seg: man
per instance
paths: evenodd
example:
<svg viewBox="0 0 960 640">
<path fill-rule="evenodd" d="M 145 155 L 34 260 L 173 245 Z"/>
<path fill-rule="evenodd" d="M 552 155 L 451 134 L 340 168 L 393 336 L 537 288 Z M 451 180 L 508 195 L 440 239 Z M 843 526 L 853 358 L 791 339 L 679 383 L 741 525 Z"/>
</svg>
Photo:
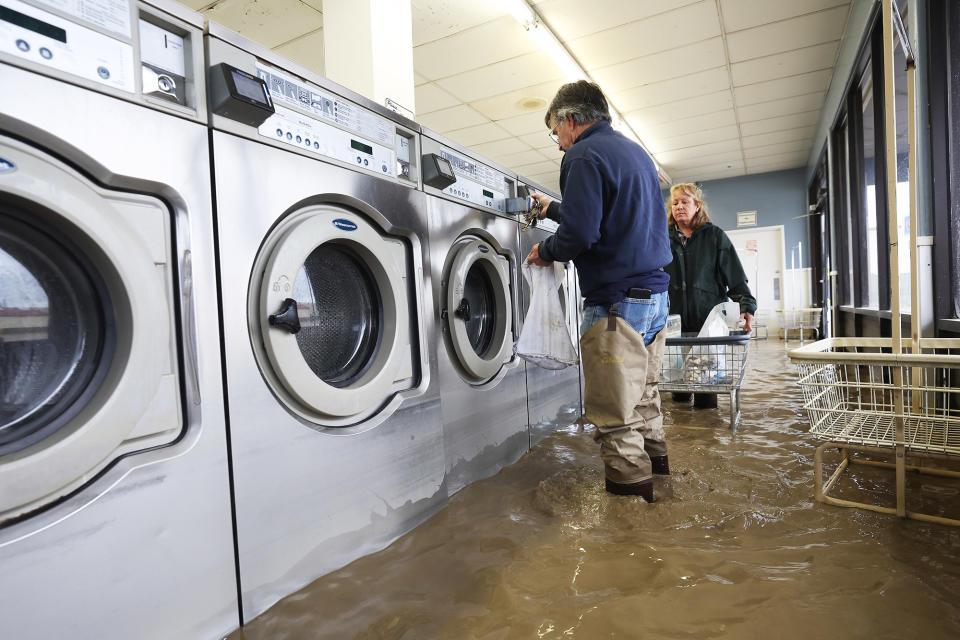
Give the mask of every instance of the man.
<svg viewBox="0 0 960 640">
<path fill-rule="evenodd" d="M 657 385 L 665 337 L 661 333 L 669 310 L 669 277 L 663 269 L 672 259 L 658 176 L 654 163 L 641 147 L 612 129 L 607 101 L 598 86 L 583 80 L 561 86 L 544 117 L 552 138 L 564 153 L 560 176 L 562 204 L 535 194 L 541 205 L 541 215 L 560 222 L 556 234 L 533 247 L 526 262 L 546 267 L 553 261 L 575 261 L 585 302 L 583 323 L 581 327 L 581 349 L 586 388 L 585 418 L 598 427 L 594 437 L 600 443 L 605 469 L 606 491 L 620 495 L 638 495 L 653 503 L 653 474 L 669 474 L 669 468 Z"/>
</svg>

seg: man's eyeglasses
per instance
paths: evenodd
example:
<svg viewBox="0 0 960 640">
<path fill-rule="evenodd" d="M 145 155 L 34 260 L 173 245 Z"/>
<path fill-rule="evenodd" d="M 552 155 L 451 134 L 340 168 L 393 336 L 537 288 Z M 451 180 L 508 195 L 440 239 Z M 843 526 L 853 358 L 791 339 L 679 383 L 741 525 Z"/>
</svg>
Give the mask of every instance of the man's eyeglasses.
<svg viewBox="0 0 960 640">
<path fill-rule="evenodd" d="M 558 131 L 563 121 L 559 122 L 548 134 L 548 136 L 555 144 L 559 144 L 559 140 Z"/>
</svg>

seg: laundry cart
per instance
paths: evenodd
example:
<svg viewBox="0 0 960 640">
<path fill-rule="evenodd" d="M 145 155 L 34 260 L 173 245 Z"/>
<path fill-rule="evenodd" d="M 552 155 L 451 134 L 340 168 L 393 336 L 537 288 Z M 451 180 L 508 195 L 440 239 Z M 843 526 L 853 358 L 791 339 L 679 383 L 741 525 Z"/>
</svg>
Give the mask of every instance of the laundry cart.
<svg viewBox="0 0 960 640">
<path fill-rule="evenodd" d="M 709 337 L 697 337 L 692 334 L 666 339 L 664 355 L 661 363 L 660 392 L 728 394 L 730 402 L 730 429 L 736 432 L 741 416 L 740 388 L 744 377 L 751 335 L 746 332 L 731 332 L 729 336 Z"/>
<path fill-rule="evenodd" d="M 815 496 L 818 501 L 834 505 L 860 508 L 945 524 L 960 525 L 960 520 L 924 514 L 905 508 L 905 471 L 960 479 L 960 473 L 942 467 L 946 460 L 960 461 L 960 339 L 919 339 L 919 348 L 909 339 L 902 339 L 901 353 L 890 353 L 890 338 L 830 338 L 791 351 L 810 424 L 810 433 L 821 442 L 814 454 Z M 831 497 L 829 493 L 848 469 L 856 464 L 897 470 L 897 508 Z M 839 449 L 841 460 L 825 483 L 822 471 L 825 450 Z M 896 462 L 880 462 L 876 457 L 893 454 Z M 940 460 L 936 468 L 924 466 L 922 460 Z M 870 454 L 870 459 L 858 458 L 855 454 Z"/>
<path fill-rule="evenodd" d="M 822 313 L 822 309 L 818 307 L 813 307 L 809 308 L 802 308 L 782 311 L 783 321 L 781 325 L 783 329 L 783 335 L 785 340 L 789 340 L 791 331 L 797 331 L 801 343 L 805 341 L 806 330 L 812 330 L 814 335 L 814 340 L 819 339 L 820 335 L 819 328 L 821 323 Z"/>
</svg>

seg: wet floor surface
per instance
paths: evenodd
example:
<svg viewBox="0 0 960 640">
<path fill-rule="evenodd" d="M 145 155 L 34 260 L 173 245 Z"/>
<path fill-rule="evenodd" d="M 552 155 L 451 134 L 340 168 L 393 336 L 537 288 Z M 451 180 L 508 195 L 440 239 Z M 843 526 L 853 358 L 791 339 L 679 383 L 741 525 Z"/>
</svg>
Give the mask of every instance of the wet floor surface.
<svg viewBox="0 0 960 640">
<path fill-rule="evenodd" d="M 550 435 L 514 465 L 457 493 L 439 513 L 386 549 L 315 581 L 230 636 L 232 640 L 303 638 L 411 639 L 616 638 L 800 638 L 958 638 L 960 627 L 960 529 L 901 519 L 873 512 L 822 505 L 813 501 L 813 441 L 782 340 L 753 341 L 743 391 L 743 421 L 736 435 L 729 432 L 725 396 L 720 397 L 720 409 L 698 410 L 663 399 L 672 476 L 657 482 L 657 503 L 605 494 L 597 444 L 576 428 Z M 908 480 L 908 506 L 960 518 L 960 482 L 913 475 Z M 886 470 L 857 467 L 834 495 L 893 506 L 893 475 Z"/>
</svg>

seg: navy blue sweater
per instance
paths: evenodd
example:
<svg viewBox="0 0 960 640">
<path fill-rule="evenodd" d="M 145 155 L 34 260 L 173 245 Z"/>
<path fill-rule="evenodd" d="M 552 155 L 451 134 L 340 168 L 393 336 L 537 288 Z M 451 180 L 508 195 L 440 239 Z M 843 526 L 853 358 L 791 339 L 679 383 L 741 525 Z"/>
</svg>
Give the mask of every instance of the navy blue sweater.
<svg viewBox="0 0 960 640">
<path fill-rule="evenodd" d="M 668 290 L 669 276 L 663 269 L 672 259 L 665 212 L 658 177 L 654 163 L 641 147 L 614 130 L 608 122 L 599 121 L 580 134 L 565 154 L 561 163 L 560 184 L 563 201 L 551 203 L 546 214 L 560 223 L 555 235 L 541 242 L 538 250 L 541 258 L 550 261 L 573 261 L 578 271 L 581 290 L 587 304 L 607 305 L 620 301 L 630 287 L 642 287 L 658 293 Z"/>
</svg>

